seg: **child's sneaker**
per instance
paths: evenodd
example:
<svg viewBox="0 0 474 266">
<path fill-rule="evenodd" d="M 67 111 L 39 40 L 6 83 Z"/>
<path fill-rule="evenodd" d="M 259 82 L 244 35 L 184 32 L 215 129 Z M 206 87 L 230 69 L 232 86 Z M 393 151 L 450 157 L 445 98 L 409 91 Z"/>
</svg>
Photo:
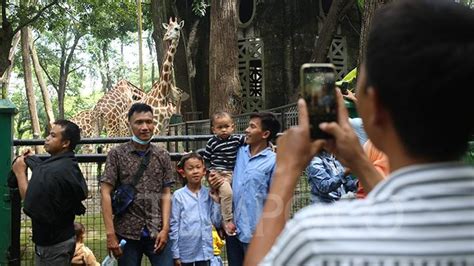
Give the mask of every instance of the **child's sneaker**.
<svg viewBox="0 0 474 266">
<path fill-rule="evenodd" d="M 235 236 L 236 234 L 236 227 L 232 221 L 227 221 L 229 222 L 224 222 L 224 229 L 227 235 L 230 236 Z"/>
</svg>

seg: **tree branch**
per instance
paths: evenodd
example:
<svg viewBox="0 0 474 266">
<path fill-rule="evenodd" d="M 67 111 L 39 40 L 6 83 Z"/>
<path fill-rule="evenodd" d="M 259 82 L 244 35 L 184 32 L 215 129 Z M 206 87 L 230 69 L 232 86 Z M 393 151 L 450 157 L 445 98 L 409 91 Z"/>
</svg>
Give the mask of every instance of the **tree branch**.
<svg viewBox="0 0 474 266">
<path fill-rule="evenodd" d="M 43 13 L 45 11 L 52 6 L 58 3 L 58 0 L 55 0 L 49 4 L 45 6 L 40 10 L 38 12 L 35 16 L 23 23 L 18 26 L 13 32 L 13 34 L 14 34 L 19 31 L 24 27 L 32 23 L 38 19 Z M 5 1 L 7 0 L 2 0 Z"/>
<path fill-rule="evenodd" d="M 77 67 L 69 71 L 68 70 L 68 74 L 69 74 L 75 71 L 84 66 L 82 63 L 81 65 L 80 65 Z"/>
<path fill-rule="evenodd" d="M 46 68 L 41 62 L 41 60 L 38 60 L 39 64 L 44 72 L 48 79 L 51 83 L 53 87 L 54 87 L 56 91 L 58 90 L 58 86 L 54 81 L 48 72 Z"/>
<path fill-rule="evenodd" d="M 325 62 L 327 57 L 330 46 L 338 25 L 345 14 L 355 2 L 354 0 L 334 0 L 332 3 L 318 37 L 317 37 L 315 45 L 311 58 L 311 62 Z"/>
<path fill-rule="evenodd" d="M 356 0 L 349 0 L 346 4 L 341 11 L 340 16 L 339 22 L 340 20 L 341 22 L 346 15 L 349 10 L 350 9 L 356 4 Z"/>
<path fill-rule="evenodd" d="M 70 64 L 72 60 L 72 58 L 74 54 L 75 49 L 79 41 L 79 40 L 82 36 L 81 34 L 77 33 L 75 35 L 73 44 L 71 48 L 70 49 L 69 54 L 68 54 L 66 59 L 64 73 L 70 73 L 69 70 Z"/>
</svg>

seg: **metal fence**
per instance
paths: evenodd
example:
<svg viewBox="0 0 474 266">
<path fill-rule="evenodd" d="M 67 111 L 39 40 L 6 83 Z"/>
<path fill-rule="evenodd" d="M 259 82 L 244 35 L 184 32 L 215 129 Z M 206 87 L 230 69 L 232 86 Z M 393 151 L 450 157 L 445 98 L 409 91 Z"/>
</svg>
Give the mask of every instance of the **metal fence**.
<svg viewBox="0 0 474 266">
<path fill-rule="evenodd" d="M 98 178 L 102 172 L 106 156 L 105 154 L 78 154 L 77 156 L 89 188 L 89 195 L 85 203 L 87 210 L 85 216 L 78 216 L 76 220 L 84 224 L 86 231 L 85 243 L 94 253 L 100 262 L 107 255 L 106 244 L 106 236 L 101 213 L 99 188 L 98 185 Z M 211 136 L 210 131 L 209 119 L 189 122 L 174 124 L 169 127 L 168 136 L 155 137 L 152 142 L 158 142 L 169 149 L 172 161 L 178 161 L 184 151 L 197 150 L 204 147 L 207 141 Z M 31 221 L 26 215 L 21 214 L 20 226 L 20 245 L 21 265 L 33 265 L 34 255 L 34 246 L 32 242 Z M 302 174 L 295 190 L 292 205 L 292 214 L 310 204 L 310 189 L 307 182 L 307 178 Z M 297 109 L 295 103 L 277 108 L 266 110 L 274 113 L 280 121 L 283 130 L 297 124 Z M 129 141 L 129 138 L 98 138 L 94 139 L 83 139 L 80 144 L 88 145 L 92 144 L 97 145 L 113 145 Z M 243 133 L 248 124 L 250 114 L 242 114 L 234 117 L 234 122 L 236 126 L 236 133 Z M 14 143 L 17 149 L 22 146 L 26 146 L 43 145 L 43 140 L 15 140 Z M 471 142 L 469 150 L 464 160 L 474 165 L 474 142 Z M 226 253 L 224 248 L 222 254 L 223 261 L 226 263 Z M 142 265 L 149 265 L 148 261 L 145 257 Z M 180 186 L 181 182 L 176 182 L 176 188 Z"/>
<path fill-rule="evenodd" d="M 84 204 L 87 208 L 85 215 L 76 217 L 76 221 L 81 222 L 86 227 L 85 245 L 91 249 L 97 258 L 99 262 L 104 259 L 107 254 L 106 243 L 106 234 L 101 213 L 100 198 L 98 179 L 104 169 L 104 165 L 106 158 L 106 154 L 77 154 L 79 164 L 88 185 L 89 191 L 89 195 Z M 21 265 L 34 265 L 34 245 L 32 241 L 31 219 L 22 212 L 20 221 L 16 221 L 20 224 L 20 255 Z M 292 214 L 310 203 L 310 192 L 306 178 L 301 177 L 296 189 L 292 207 Z M 154 138 L 153 142 L 170 143 L 176 143 L 180 145 L 186 142 L 191 146 L 197 146 L 193 143 L 205 141 L 212 136 L 208 135 L 203 135 L 199 136 L 166 136 Z M 85 139 L 80 143 L 85 144 L 106 144 L 127 142 L 130 138 L 112 138 L 110 139 Z M 41 140 L 14 140 L 15 149 L 25 146 L 40 145 L 44 142 Z M 182 155 L 181 153 L 170 153 L 173 162 L 179 160 Z M 225 246 L 220 255 L 227 266 Z M 141 265 L 149 265 L 148 259 L 144 257 Z M 175 190 L 181 186 L 181 181 L 176 180 Z M 46 158 L 46 154 L 42 157 Z"/>
<path fill-rule="evenodd" d="M 167 134 L 169 136 L 196 135 L 205 135 L 212 134 L 211 130 L 210 121 L 208 118 L 203 120 L 192 121 L 173 124 L 169 126 Z M 292 126 L 297 125 L 298 117 L 297 107 L 295 103 L 271 109 L 265 110 L 267 112 L 272 112 L 280 122 L 283 131 Z M 182 143 L 176 142 L 170 142 L 166 145 L 169 151 L 181 152 L 194 150 L 194 151 L 205 147 L 207 141 L 186 141 Z M 243 134 L 248 125 L 248 121 L 250 120 L 251 113 L 245 113 L 233 117 L 235 128 L 235 134 Z"/>
</svg>

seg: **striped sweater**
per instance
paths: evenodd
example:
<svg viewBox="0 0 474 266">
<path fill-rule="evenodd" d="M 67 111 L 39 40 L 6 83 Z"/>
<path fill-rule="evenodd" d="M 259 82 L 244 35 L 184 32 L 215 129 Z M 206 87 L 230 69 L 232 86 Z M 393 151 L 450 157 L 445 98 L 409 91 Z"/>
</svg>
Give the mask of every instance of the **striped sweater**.
<svg viewBox="0 0 474 266">
<path fill-rule="evenodd" d="M 222 139 L 217 136 L 213 136 L 207 143 L 205 151 L 203 156 L 206 162 L 208 168 L 213 169 L 223 169 L 232 171 L 235 165 L 237 152 L 240 146 L 243 145 L 245 137 L 238 135 L 232 135 L 226 139 Z"/>
<path fill-rule="evenodd" d="M 378 265 L 382 266 L 398 265 L 474 265 L 474 167 L 455 163 L 440 163 L 406 167 L 395 172 L 375 188 L 365 199 L 348 202 L 341 202 L 328 206 L 309 206 L 297 213 L 293 220 L 289 221 L 273 247 L 261 263 L 263 265 Z"/>
</svg>

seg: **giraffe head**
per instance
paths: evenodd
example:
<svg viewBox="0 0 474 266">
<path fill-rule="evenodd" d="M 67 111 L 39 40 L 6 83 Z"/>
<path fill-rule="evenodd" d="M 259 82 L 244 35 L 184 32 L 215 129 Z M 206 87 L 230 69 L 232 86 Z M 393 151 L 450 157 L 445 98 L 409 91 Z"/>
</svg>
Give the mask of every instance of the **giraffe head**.
<svg viewBox="0 0 474 266">
<path fill-rule="evenodd" d="M 176 103 L 177 103 L 188 100 L 190 95 L 179 88 L 175 86 L 172 86 L 171 91 L 170 98 L 171 102 Z"/>
<path fill-rule="evenodd" d="M 171 18 L 170 17 L 168 25 L 167 23 L 163 23 L 162 26 L 167 30 L 165 34 L 163 39 L 164 41 L 173 40 L 178 40 L 180 36 L 180 31 L 183 27 L 184 25 L 184 21 L 178 22 L 176 18 L 174 20 Z"/>
<path fill-rule="evenodd" d="M 176 107 L 175 113 L 181 113 L 181 103 L 189 99 L 190 95 L 179 88 L 175 86 L 172 86 L 170 96 L 171 103 Z"/>
</svg>

